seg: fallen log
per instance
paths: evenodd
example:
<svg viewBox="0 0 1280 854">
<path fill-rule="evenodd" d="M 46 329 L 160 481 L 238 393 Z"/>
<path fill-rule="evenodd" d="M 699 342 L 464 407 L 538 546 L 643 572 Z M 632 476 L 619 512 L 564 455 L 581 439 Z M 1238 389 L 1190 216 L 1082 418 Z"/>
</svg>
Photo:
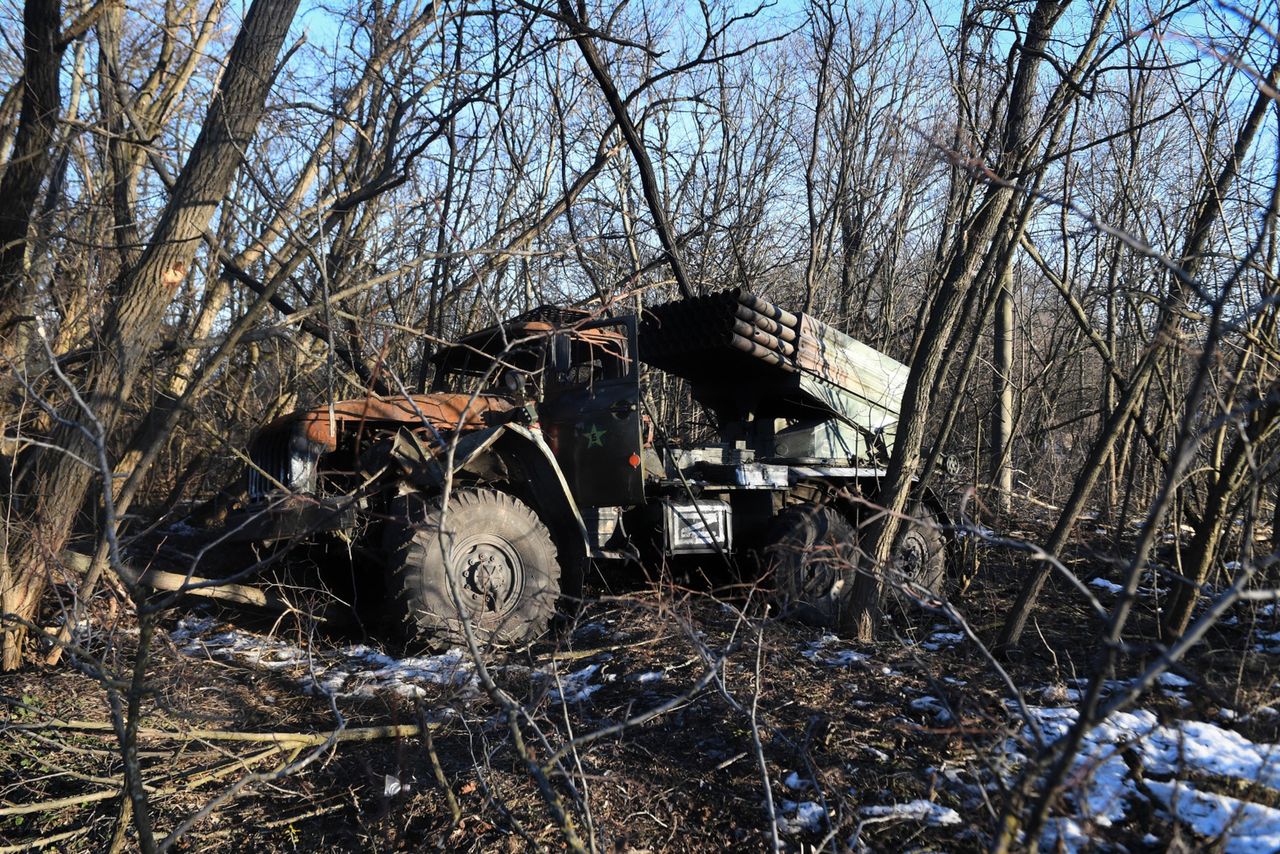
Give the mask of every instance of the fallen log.
<svg viewBox="0 0 1280 854">
<path fill-rule="evenodd" d="M 218 600 L 278 611 L 292 610 L 293 606 L 284 599 L 270 594 L 259 587 L 215 579 L 154 569 L 149 569 L 135 574 L 140 583 L 157 591 L 176 592 L 187 595 Z M 66 566 L 81 575 L 86 574 L 92 561 L 90 556 L 76 552 L 64 551 L 62 557 Z"/>
</svg>

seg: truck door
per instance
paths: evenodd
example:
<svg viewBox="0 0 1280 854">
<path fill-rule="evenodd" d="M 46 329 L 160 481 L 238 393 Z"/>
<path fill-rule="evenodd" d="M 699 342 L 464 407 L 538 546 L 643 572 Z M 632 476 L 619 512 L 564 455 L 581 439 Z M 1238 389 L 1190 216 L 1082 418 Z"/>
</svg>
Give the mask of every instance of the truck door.
<svg viewBox="0 0 1280 854">
<path fill-rule="evenodd" d="M 636 354 L 636 322 L 634 316 L 589 322 L 551 337 L 544 371 L 543 397 L 538 409 L 541 428 L 580 507 L 628 506 L 644 502 L 641 457 L 641 419 L 639 409 L 639 372 Z"/>
</svg>

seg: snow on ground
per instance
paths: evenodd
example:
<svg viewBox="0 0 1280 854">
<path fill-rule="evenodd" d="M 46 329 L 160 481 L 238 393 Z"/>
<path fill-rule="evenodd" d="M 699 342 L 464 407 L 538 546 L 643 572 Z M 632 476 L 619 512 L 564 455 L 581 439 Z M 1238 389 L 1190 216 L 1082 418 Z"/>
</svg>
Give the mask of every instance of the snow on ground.
<svg viewBox="0 0 1280 854">
<path fill-rule="evenodd" d="M 962 823 L 962 818 L 956 810 L 925 800 L 914 800 L 906 803 L 890 805 L 873 805 L 860 807 L 858 811 L 864 822 L 896 820 L 916 820 L 932 826 L 948 826 Z"/>
<path fill-rule="evenodd" d="M 932 715 L 938 723 L 949 723 L 953 721 L 953 716 L 944 703 L 938 698 L 931 696 L 923 696 L 912 700 L 908 707 L 917 712 L 924 712 Z"/>
<path fill-rule="evenodd" d="M 867 654 L 853 650 L 845 649 L 829 649 L 834 644 L 840 643 L 841 639 L 833 634 L 825 633 L 819 638 L 809 643 L 802 651 L 803 656 L 813 662 L 832 667 L 848 667 L 855 664 L 866 662 L 869 658 Z"/>
<path fill-rule="evenodd" d="M 179 651 L 188 656 L 231 661 L 256 669 L 291 673 L 303 690 L 340 697 L 372 697 L 385 691 L 407 698 L 424 695 L 424 685 L 455 686 L 472 695 L 477 691 L 474 670 L 463 650 L 453 649 L 438 655 L 396 658 L 360 644 L 315 653 L 279 638 L 262 636 L 236 629 L 214 631 L 214 621 L 208 618 L 184 617 L 170 634 Z"/>
<path fill-rule="evenodd" d="M 778 816 L 777 821 L 778 831 L 784 834 L 794 834 L 802 832 L 817 832 L 823 829 L 827 815 L 826 809 L 819 803 L 811 801 L 796 802 L 788 800 L 783 800 L 780 805 L 782 815 Z"/>
<path fill-rule="evenodd" d="M 1089 586 L 1091 586 L 1112 594 L 1117 594 L 1124 590 L 1122 586 L 1101 577 L 1097 577 L 1089 581 Z"/>
<path fill-rule="evenodd" d="M 1150 781 L 1147 787 L 1169 812 L 1190 826 L 1200 837 L 1211 840 L 1221 838 L 1226 841 L 1223 850 L 1229 854 L 1251 854 L 1255 852 L 1272 852 L 1280 850 L 1280 810 L 1222 795 L 1200 791 L 1188 785 L 1174 782 Z"/>
<path fill-rule="evenodd" d="M 1090 850 L 1093 840 L 1091 836 L 1079 823 L 1072 819 L 1063 817 L 1049 819 L 1046 823 L 1041 835 L 1040 845 L 1042 850 L 1055 851 L 1076 852 Z"/>
<path fill-rule="evenodd" d="M 336 698 L 370 698 L 388 693 L 408 699 L 425 695 L 427 686 L 456 687 L 466 699 L 480 696 L 480 687 L 468 652 L 457 647 L 436 655 L 395 657 L 360 643 L 332 649 L 310 649 L 277 637 L 265 636 L 233 628 L 219 628 L 213 619 L 190 616 L 182 618 L 170 636 L 179 652 L 187 656 L 233 662 L 252 669 L 278 673 L 293 680 L 304 692 L 332 695 Z M 538 670 L 510 664 L 500 666 L 504 673 L 519 670 L 549 687 L 549 697 L 553 702 L 583 703 L 606 683 L 616 680 L 615 673 L 601 673 L 602 663 L 594 663 L 573 671 L 560 671 L 553 662 Z M 642 683 L 655 683 L 665 678 L 663 671 L 641 673 L 632 678 Z M 600 654 L 605 661 L 611 658 L 607 653 Z"/>
<path fill-rule="evenodd" d="M 923 649 L 931 651 L 938 651 L 942 649 L 951 647 L 964 641 L 966 636 L 962 633 L 958 632 L 941 631 L 935 630 L 927 639 L 919 644 Z"/>
<path fill-rule="evenodd" d="M 1150 711 L 1116 712 L 1088 733 L 1073 765 L 1079 783 L 1073 796 L 1079 814 L 1061 819 L 1045 829 L 1044 843 L 1061 841 L 1068 851 L 1078 850 L 1089 835 L 1081 829 L 1091 823 L 1106 827 L 1125 819 L 1137 800 L 1145 800 L 1144 790 L 1156 797 L 1166 814 L 1184 822 L 1202 838 L 1209 841 L 1227 833 L 1227 852 L 1280 850 L 1280 810 L 1200 790 L 1195 783 L 1207 777 L 1261 785 L 1280 792 L 1280 745 L 1255 743 L 1239 733 L 1207 722 L 1189 720 L 1163 724 Z M 1079 716 L 1075 708 L 1030 707 L 1030 711 L 1049 742 L 1064 737 Z M 1137 782 L 1124 754 L 1129 751 L 1143 777 Z M 1011 742 L 1008 749 L 1016 756 L 1017 745 Z"/>
<path fill-rule="evenodd" d="M 783 783 L 787 788 L 793 791 L 798 791 L 812 786 L 811 782 L 801 777 L 797 771 L 790 771 L 784 779 Z"/>
<path fill-rule="evenodd" d="M 582 703 L 603 686 L 602 684 L 589 684 L 591 680 L 601 669 L 602 664 L 591 664 L 577 671 L 566 674 L 559 674 L 557 679 L 558 685 L 552 692 L 552 697 L 556 702 L 563 701 L 573 703 Z"/>
</svg>

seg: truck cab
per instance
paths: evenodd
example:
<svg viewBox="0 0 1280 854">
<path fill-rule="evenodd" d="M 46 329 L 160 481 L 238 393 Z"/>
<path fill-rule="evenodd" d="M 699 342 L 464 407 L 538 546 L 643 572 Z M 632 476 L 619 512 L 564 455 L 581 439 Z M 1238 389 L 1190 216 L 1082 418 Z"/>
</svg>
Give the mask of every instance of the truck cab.
<svg viewBox="0 0 1280 854">
<path fill-rule="evenodd" d="M 635 316 L 599 319 L 587 312 L 543 306 L 504 323 L 474 333 L 432 355 L 435 372 L 431 387 L 434 392 L 487 391 L 508 396 L 515 405 L 525 407 L 552 451 L 577 506 L 582 509 L 636 505 L 644 502 L 644 468 Z"/>
</svg>

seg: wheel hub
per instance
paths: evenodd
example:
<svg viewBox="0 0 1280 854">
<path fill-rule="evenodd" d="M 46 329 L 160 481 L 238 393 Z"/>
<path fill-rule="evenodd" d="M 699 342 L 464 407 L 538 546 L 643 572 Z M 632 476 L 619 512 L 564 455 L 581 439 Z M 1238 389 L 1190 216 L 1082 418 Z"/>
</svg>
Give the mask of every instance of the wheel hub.
<svg viewBox="0 0 1280 854">
<path fill-rule="evenodd" d="M 916 580 L 924 567 L 926 546 L 912 533 L 908 533 L 902 542 L 898 555 L 898 567 L 905 579 Z"/>
<path fill-rule="evenodd" d="M 456 562 L 458 590 L 474 615 L 500 615 L 510 608 L 518 599 L 524 576 L 523 566 L 516 551 L 507 542 L 489 537 L 474 537 L 460 545 Z"/>
</svg>

